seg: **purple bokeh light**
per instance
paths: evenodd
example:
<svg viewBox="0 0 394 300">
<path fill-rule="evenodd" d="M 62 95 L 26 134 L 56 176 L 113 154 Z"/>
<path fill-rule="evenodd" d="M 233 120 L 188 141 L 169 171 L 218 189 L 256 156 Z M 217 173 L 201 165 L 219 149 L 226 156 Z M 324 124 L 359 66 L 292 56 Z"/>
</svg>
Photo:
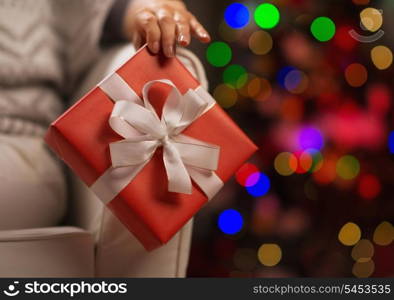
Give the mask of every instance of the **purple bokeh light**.
<svg viewBox="0 0 394 300">
<path fill-rule="evenodd" d="M 305 150 L 308 149 L 314 149 L 319 150 L 323 147 L 324 143 L 323 137 L 321 131 L 313 127 L 305 127 L 300 130 L 298 139 L 300 148 Z"/>
</svg>

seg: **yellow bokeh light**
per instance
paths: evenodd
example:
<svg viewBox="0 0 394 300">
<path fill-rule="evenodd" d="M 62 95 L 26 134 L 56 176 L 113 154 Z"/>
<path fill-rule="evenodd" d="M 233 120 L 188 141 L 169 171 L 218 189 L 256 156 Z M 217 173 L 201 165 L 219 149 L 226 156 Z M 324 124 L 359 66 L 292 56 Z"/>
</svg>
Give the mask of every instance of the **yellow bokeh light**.
<svg viewBox="0 0 394 300">
<path fill-rule="evenodd" d="M 380 29 L 383 23 L 383 18 L 382 13 L 378 10 L 374 8 L 370 7 L 368 7 L 361 11 L 360 16 L 361 22 L 364 27 L 368 30 L 372 32 L 375 32 Z"/>
<path fill-rule="evenodd" d="M 249 47 L 254 54 L 259 55 L 263 55 L 267 53 L 271 50 L 273 45 L 273 41 L 271 35 L 263 30 L 259 30 L 251 34 L 250 38 L 249 39 Z"/>
<path fill-rule="evenodd" d="M 360 240 L 361 236 L 361 231 L 358 225 L 354 223 L 350 222 L 348 222 L 343 226 L 339 232 L 338 237 L 339 241 L 343 244 L 347 246 L 350 246 L 354 245 Z"/>
<path fill-rule="evenodd" d="M 360 170 L 360 164 L 358 160 L 353 156 L 349 155 L 345 155 L 338 160 L 336 165 L 336 169 L 339 176 L 343 179 L 347 180 L 351 180 L 355 178 L 359 174 Z"/>
<path fill-rule="evenodd" d="M 359 278 L 365 278 L 370 277 L 373 273 L 375 269 L 375 265 L 373 261 L 374 260 L 370 260 L 366 262 L 356 262 L 354 263 L 352 271 L 353 275 Z"/>
<path fill-rule="evenodd" d="M 353 248 L 351 254 L 352 257 L 355 261 L 360 262 L 367 262 L 373 257 L 374 253 L 374 247 L 372 243 L 369 240 L 365 239 L 361 239 Z"/>
<path fill-rule="evenodd" d="M 261 245 L 258 251 L 258 258 L 261 264 L 265 266 L 269 266 L 269 267 L 277 265 L 280 261 L 282 257 L 282 251 L 280 247 L 276 244 L 265 244 Z"/>
<path fill-rule="evenodd" d="M 275 169 L 278 173 L 279 174 L 283 176 L 288 176 L 294 173 L 297 168 L 298 162 L 298 161 L 295 155 L 291 153 L 287 152 L 283 152 L 279 154 L 275 157 L 274 164 Z"/>
<path fill-rule="evenodd" d="M 380 70 L 384 70 L 388 68 L 392 65 L 393 61 L 393 54 L 391 50 L 388 47 L 380 45 L 375 47 L 371 50 L 371 58 L 375 66 Z"/>
<path fill-rule="evenodd" d="M 213 96 L 220 106 L 224 107 L 225 108 L 229 108 L 235 104 L 237 100 L 238 96 L 236 90 L 228 85 L 224 84 L 221 84 L 217 86 L 213 92 Z"/>
<path fill-rule="evenodd" d="M 393 242 L 394 238 L 394 228 L 392 224 L 386 221 L 384 221 L 377 226 L 374 232 L 373 239 L 374 243 L 381 246 L 385 246 L 389 245 Z"/>
</svg>

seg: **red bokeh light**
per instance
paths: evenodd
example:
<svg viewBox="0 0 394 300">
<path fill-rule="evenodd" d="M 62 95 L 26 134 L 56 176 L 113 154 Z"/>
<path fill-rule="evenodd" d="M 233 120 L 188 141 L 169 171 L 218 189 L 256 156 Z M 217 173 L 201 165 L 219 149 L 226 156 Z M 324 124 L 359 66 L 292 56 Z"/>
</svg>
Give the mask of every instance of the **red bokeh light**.
<svg viewBox="0 0 394 300">
<path fill-rule="evenodd" d="M 358 188 L 358 193 L 359 191 L 360 196 L 367 200 L 371 200 L 377 197 L 379 194 L 381 190 L 381 185 L 378 179 L 375 175 L 369 174 L 365 174 L 360 177 Z"/>
<path fill-rule="evenodd" d="M 240 169 L 236 172 L 235 176 L 236 180 L 240 185 L 245 186 L 246 184 L 246 182 L 250 175 L 251 175 L 260 171 L 259 170 L 254 164 L 248 163 L 243 164 Z"/>
</svg>

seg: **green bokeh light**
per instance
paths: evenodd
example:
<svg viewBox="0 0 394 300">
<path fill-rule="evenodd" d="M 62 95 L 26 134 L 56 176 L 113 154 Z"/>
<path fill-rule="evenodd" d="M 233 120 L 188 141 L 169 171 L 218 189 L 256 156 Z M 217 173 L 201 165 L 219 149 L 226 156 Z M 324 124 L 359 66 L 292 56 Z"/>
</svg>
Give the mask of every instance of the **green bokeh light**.
<svg viewBox="0 0 394 300">
<path fill-rule="evenodd" d="M 206 57 L 209 63 L 217 67 L 222 67 L 229 63 L 231 61 L 232 57 L 232 51 L 228 44 L 227 44 L 223 42 L 212 42 L 208 47 L 206 51 Z"/>
<path fill-rule="evenodd" d="M 280 14 L 278 9 L 273 4 L 267 3 L 263 3 L 257 7 L 254 13 L 254 17 L 256 24 L 260 27 L 264 29 L 269 29 L 275 27 L 278 23 L 280 19 Z"/>
<path fill-rule="evenodd" d="M 240 88 L 245 85 L 246 81 L 247 83 L 248 76 L 245 68 L 239 65 L 235 64 L 229 66 L 224 70 L 223 75 L 223 82 L 232 87 L 236 88 Z"/>
<path fill-rule="evenodd" d="M 312 22 L 311 27 L 311 31 L 313 35 L 318 41 L 325 42 L 330 40 L 334 37 L 336 30 L 336 28 L 335 24 L 330 18 L 326 17 L 318 17 Z"/>
</svg>

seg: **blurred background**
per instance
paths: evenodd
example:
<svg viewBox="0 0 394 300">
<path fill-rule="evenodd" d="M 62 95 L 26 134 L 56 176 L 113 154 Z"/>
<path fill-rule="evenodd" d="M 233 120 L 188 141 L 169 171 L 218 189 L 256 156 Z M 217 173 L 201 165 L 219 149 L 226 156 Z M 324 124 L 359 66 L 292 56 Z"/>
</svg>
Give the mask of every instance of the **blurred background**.
<svg viewBox="0 0 394 300">
<path fill-rule="evenodd" d="M 213 40 L 209 45 L 192 44 L 192 48 L 205 65 L 210 84 L 210 91 L 219 103 L 260 148 L 256 155 L 238 171 L 235 178 L 196 216 L 188 277 L 284 277 L 295 276 L 318 277 L 379 277 L 394 276 L 394 196 L 394 129 L 392 104 L 394 80 L 393 76 L 394 0 L 320 0 L 232 1 L 188 0 L 187 4 L 212 34 Z"/>
</svg>

